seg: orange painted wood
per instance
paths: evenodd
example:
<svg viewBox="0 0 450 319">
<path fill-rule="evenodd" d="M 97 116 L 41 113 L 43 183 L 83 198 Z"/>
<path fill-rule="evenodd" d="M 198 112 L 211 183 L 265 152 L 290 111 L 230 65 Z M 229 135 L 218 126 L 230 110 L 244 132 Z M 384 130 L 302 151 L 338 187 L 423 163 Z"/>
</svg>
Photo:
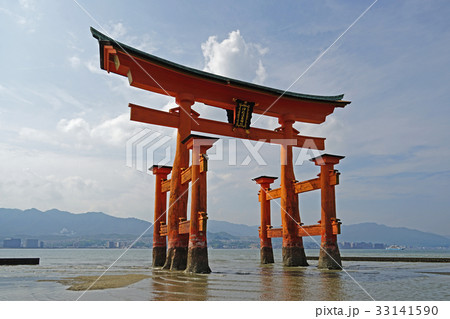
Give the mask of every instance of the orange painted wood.
<svg viewBox="0 0 450 319">
<path fill-rule="evenodd" d="M 324 154 L 311 160 L 318 166 L 320 166 L 321 171 L 319 176 L 321 189 L 321 220 L 320 222 L 322 227 L 321 238 L 321 247 L 331 247 L 333 250 L 337 243 L 337 235 L 334 228 L 338 227 L 338 234 L 340 231 L 340 224 L 336 218 L 335 187 L 331 180 L 333 173 L 336 177 L 336 182 L 339 183 L 339 172 L 334 169 L 334 165 L 339 163 L 339 161 L 345 157 L 328 154 Z"/>
<path fill-rule="evenodd" d="M 200 236 L 199 217 L 199 212 L 202 211 L 206 212 L 206 207 L 202 207 L 203 205 L 203 198 L 206 198 L 206 194 L 202 194 L 202 192 L 206 192 L 206 189 L 202 185 L 200 169 L 199 162 L 200 153 L 194 152 L 199 150 L 192 149 L 192 169 L 191 202 L 191 214 L 190 235 L 189 248 L 206 247 L 206 233 Z M 204 176 L 207 173 L 203 173 Z"/>
<path fill-rule="evenodd" d="M 322 228 L 320 224 L 316 225 L 304 226 L 302 226 L 298 228 L 298 236 L 302 237 L 315 236 L 320 236 L 321 234 Z"/>
<path fill-rule="evenodd" d="M 260 213 L 261 217 L 261 223 L 259 228 L 260 246 L 262 248 L 267 247 L 272 248 L 272 243 L 270 238 L 269 238 L 267 233 L 269 228 L 268 228 L 271 223 L 271 216 L 270 201 L 267 197 L 267 191 L 272 183 L 276 180 L 276 177 L 262 176 L 254 179 L 256 183 L 260 184 L 259 199 L 261 207 Z"/>
<path fill-rule="evenodd" d="M 160 235 L 160 227 L 161 223 L 165 224 L 166 220 L 166 210 L 167 194 L 164 192 L 162 192 L 162 181 L 168 177 L 166 176 L 170 173 L 171 169 L 170 167 L 154 167 L 150 168 L 155 176 L 155 195 L 154 218 L 153 243 L 153 247 L 166 247 L 166 239 Z"/>
<path fill-rule="evenodd" d="M 130 70 L 125 74 L 119 70 L 115 72 L 128 77 L 130 85 L 136 87 L 146 90 L 166 95 L 175 96 L 179 91 L 188 92 L 196 97 L 194 101 L 226 109 L 234 109 L 234 105 L 233 98 L 239 98 L 248 101 L 254 101 L 258 103 L 254 108 L 255 113 L 263 114 L 270 116 L 279 117 L 284 114 L 292 114 L 295 120 L 304 122 L 320 124 L 325 121 L 327 115 L 333 113 L 335 107 L 342 107 L 351 102 L 343 101 L 322 101 L 285 97 L 275 93 L 271 94 L 253 89 L 247 88 L 238 84 L 226 84 L 221 81 L 214 81 L 197 76 L 188 75 L 145 60 L 138 57 L 131 58 L 125 53 L 116 48 L 118 52 L 116 56 L 119 61 L 121 66 L 126 66 Z M 112 66 L 105 65 L 104 68 L 114 70 Z M 112 60 L 108 63 L 113 64 Z"/>
<path fill-rule="evenodd" d="M 320 180 L 321 188 L 321 223 L 323 228 L 322 233 L 322 239 L 321 237 L 322 244 L 326 243 L 330 241 L 336 241 L 336 236 L 333 236 L 332 218 L 335 218 L 336 214 L 335 209 L 334 186 L 330 185 L 330 172 L 334 171 L 333 164 L 326 164 L 321 166 Z"/>
<path fill-rule="evenodd" d="M 206 232 L 207 226 L 207 218 L 208 220 L 207 213 L 205 212 L 199 212 L 199 231 L 202 232 Z"/>
<path fill-rule="evenodd" d="M 179 231 L 178 229 L 179 234 L 188 234 L 189 232 L 190 225 L 190 221 L 188 220 L 184 221 L 183 221 L 179 223 Z"/>
<path fill-rule="evenodd" d="M 281 168 L 280 180 L 281 188 L 280 207 L 281 205 L 281 218 L 283 230 L 283 237 L 282 247 L 287 248 L 299 247 L 303 248 L 302 238 L 297 236 L 297 225 L 301 223 L 299 211 L 298 196 L 295 192 L 293 186 L 295 179 L 293 164 L 293 149 L 292 145 L 286 144 L 281 144 L 280 156 Z M 290 114 L 278 119 L 285 138 L 286 139 L 290 139 L 296 134 L 293 127 L 294 120 L 292 115 Z"/>
<path fill-rule="evenodd" d="M 341 223 L 336 221 L 332 221 L 332 231 L 333 235 L 336 235 L 341 234 Z"/>
<path fill-rule="evenodd" d="M 190 182 L 192 177 L 192 171 L 191 167 L 189 167 L 182 171 L 181 176 L 181 183 L 184 184 Z"/>
<path fill-rule="evenodd" d="M 200 159 L 200 173 L 207 172 L 208 168 L 208 161 L 206 157 L 204 156 L 203 155 Z"/>
<path fill-rule="evenodd" d="M 183 170 L 183 171 L 181 174 L 181 183 L 184 184 L 191 182 L 192 178 L 192 168 L 190 165 L 187 169 Z M 205 165 L 203 165 L 203 160 L 200 160 L 200 173 L 206 172 Z M 170 190 L 170 184 L 168 187 L 168 190 Z"/>
<path fill-rule="evenodd" d="M 314 190 L 320 189 L 320 179 L 318 178 L 317 178 L 309 180 L 295 183 L 294 185 L 295 193 L 297 194 L 307 192 Z M 280 198 L 281 194 L 281 188 L 278 188 L 267 191 L 267 198 L 270 200 Z M 337 172 L 330 172 L 330 181 L 331 185 L 338 185 L 339 183 L 339 173 Z"/>
<path fill-rule="evenodd" d="M 234 128 L 232 124 L 206 119 L 197 118 L 191 122 L 192 131 L 200 132 L 245 139 L 258 141 L 262 140 L 276 144 L 281 144 L 285 134 L 279 132 L 256 128 L 251 128 L 248 134 L 243 128 Z M 179 123 L 179 114 L 160 111 L 133 104 L 130 103 L 131 113 L 130 118 L 131 120 L 145 123 L 170 127 L 178 127 Z M 306 146 L 312 149 L 324 150 L 325 146 L 325 138 L 297 135 L 293 135 L 291 138 L 296 140 L 296 147 L 301 147 Z"/>
<path fill-rule="evenodd" d="M 275 188 L 277 189 L 268 190 L 266 195 L 268 200 L 276 199 L 281 197 L 281 188 Z"/>
<path fill-rule="evenodd" d="M 164 225 L 161 221 L 160 226 L 160 236 L 167 236 L 168 234 L 168 227 L 164 222 Z"/>
<path fill-rule="evenodd" d="M 297 235 L 300 237 L 317 236 L 321 236 L 322 231 L 322 227 L 320 223 L 316 225 L 311 225 L 298 227 Z M 269 238 L 273 238 L 282 237 L 283 235 L 283 229 L 281 228 L 272 228 L 267 230 L 267 237 Z M 333 223 L 332 231 L 334 235 L 340 234 L 340 223 L 336 222 Z"/>
<path fill-rule="evenodd" d="M 321 236 L 322 232 L 322 226 L 323 225 L 319 224 L 318 225 L 300 226 L 298 230 L 298 236 L 302 237 L 315 236 Z M 340 234 L 340 223 L 335 222 L 337 223 L 333 223 L 332 228 L 332 233 L 338 235 L 336 234 Z"/>
<path fill-rule="evenodd" d="M 170 179 L 163 181 L 161 187 L 161 191 L 164 193 L 170 191 L 170 187 L 171 181 Z"/>
<path fill-rule="evenodd" d="M 141 106 L 135 104 L 129 103 L 130 111 L 130 120 L 151 124 L 175 128 L 178 128 L 179 124 L 179 113 L 173 113 L 162 111 L 157 110 Z"/>
<path fill-rule="evenodd" d="M 281 228 L 272 228 L 267 230 L 267 237 L 270 238 L 282 237 L 283 235 L 283 229 Z"/>
<path fill-rule="evenodd" d="M 104 49 L 104 59 L 106 60 L 106 64 L 107 68 L 106 70 L 109 74 L 110 71 L 109 66 L 110 66 L 109 62 L 110 58 L 114 59 L 114 55 L 115 57 L 117 52 L 112 46 L 108 45 L 105 45 L 103 49 Z"/>
<path fill-rule="evenodd" d="M 315 236 L 320 236 L 322 228 L 320 224 L 316 225 L 304 226 L 299 227 L 298 234 L 298 235 L 302 237 Z"/>
<path fill-rule="evenodd" d="M 206 152 L 213 144 L 218 139 L 208 138 L 209 142 L 205 143 L 206 137 L 191 135 L 189 139 L 184 142 L 188 148 L 192 150 L 191 181 L 191 211 L 189 249 L 198 248 L 206 248 L 207 246 L 206 230 L 207 224 L 207 173 L 205 169 L 200 169 L 207 166 Z"/>
<path fill-rule="evenodd" d="M 189 167 L 189 151 L 182 142 L 191 132 L 191 118 L 189 117 L 191 106 L 194 102 L 192 97 L 187 94 L 180 94 L 176 100 L 181 109 L 179 117 L 179 124 L 177 134 L 176 154 L 175 155 L 171 177 L 169 204 L 168 215 L 168 249 L 187 248 L 188 244 L 188 236 L 183 236 L 179 234 L 179 222 L 180 218 L 186 219 L 187 215 L 188 193 L 188 184 L 182 184 L 182 179 L 181 175 L 183 169 Z M 170 253 L 167 260 L 171 263 L 170 258 Z"/>
<path fill-rule="evenodd" d="M 313 190 L 320 189 L 320 181 L 317 177 L 316 179 L 309 180 L 297 183 L 294 184 L 294 188 L 296 193 L 301 193 L 308 192 Z"/>
</svg>

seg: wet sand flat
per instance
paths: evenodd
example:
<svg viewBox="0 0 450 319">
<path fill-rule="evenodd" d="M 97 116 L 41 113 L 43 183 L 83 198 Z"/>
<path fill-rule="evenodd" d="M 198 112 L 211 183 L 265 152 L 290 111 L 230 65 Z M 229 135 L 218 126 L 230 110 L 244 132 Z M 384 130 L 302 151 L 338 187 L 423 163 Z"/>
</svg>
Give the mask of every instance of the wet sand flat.
<svg viewBox="0 0 450 319">
<path fill-rule="evenodd" d="M 64 285 L 69 286 L 67 290 L 79 291 L 90 290 L 96 290 L 125 287 L 132 284 L 136 283 L 151 276 L 140 274 L 128 274 L 124 275 L 105 275 L 99 278 L 98 276 L 81 276 L 65 278 L 55 281 Z"/>
</svg>

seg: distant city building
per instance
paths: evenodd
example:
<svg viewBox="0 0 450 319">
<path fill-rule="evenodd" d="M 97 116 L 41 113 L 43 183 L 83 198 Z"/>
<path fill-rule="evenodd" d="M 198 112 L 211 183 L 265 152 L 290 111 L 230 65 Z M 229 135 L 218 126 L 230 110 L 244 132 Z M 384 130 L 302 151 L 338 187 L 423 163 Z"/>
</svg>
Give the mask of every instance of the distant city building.
<svg viewBox="0 0 450 319">
<path fill-rule="evenodd" d="M 385 249 L 386 247 L 386 245 L 381 243 L 374 243 L 373 246 L 374 249 Z"/>
<path fill-rule="evenodd" d="M 343 249 L 351 249 L 352 247 L 352 243 L 348 242 L 340 242 L 339 245 L 340 248 Z"/>
<path fill-rule="evenodd" d="M 371 249 L 373 248 L 373 244 L 371 243 L 361 242 L 357 242 L 359 243 L 352 243 L 352 247 L 350 248 L 357 249 Z"/>
<path fill-rule="evenodd" d="M 3 248 L 20 248 L 21 246 L 21 239 L 13 238 L 9 238 L 11 239 L 7 239 L 3 240 Z"/>
<path fill-rule="evenodd" d="M 44 248 L 44 242 L 42 241 L 40 241 L 39 246 L 40 248 Z"/>
<path fill-rule="evenodd" d="M 25 242 L 25 248 L 39 248 L 39 240 L 37 239 L 26 239 Z"/>
<path fill-rule="evenodd" d="M 118 247 L 118 243 L 113 241 L 109 241 L 108 244 L 108 248 L 116 248 Z"/>
</svg>

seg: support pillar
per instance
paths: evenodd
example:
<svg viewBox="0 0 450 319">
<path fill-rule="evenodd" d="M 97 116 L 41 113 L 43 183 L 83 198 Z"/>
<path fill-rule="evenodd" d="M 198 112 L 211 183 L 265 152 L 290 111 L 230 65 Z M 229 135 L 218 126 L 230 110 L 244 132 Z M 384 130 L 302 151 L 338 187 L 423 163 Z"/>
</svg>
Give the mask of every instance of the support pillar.
<svg viewBox="0 0 450 319">
<path fill-rule="evenodd" d="M 337 242 L 337 235 L 333 234 L 332 224 L 338 220 L 336 220 L 335 190 L 335 186 L 330 184 L 330 173 L 334 172 L 334 165 L 339 163 L 339 161 L 345 157 L 325 154 L 324 155 L 311 159 L 315 164 L 321 167 L 320 177 L 321 193 L 321 220 L 320 222 L 322 227 L 321 238 L 321 246 L 318 265 L 318 268 L 327 269 L 342 269 L 341 257 Z"/>
<path fill-rule="evenodd" d="M 188 235 L 184 234 L 179 234 L 178 228 L 180 218 L 187 218 L 188 186 L 181 183 L 181 172 L 189 166 L 189 151 L 182 142 L 191 132 L 191 122 L 192 116 L 191 107 L 194 103 L 194 97 L 189 94 L 181 94 L 176 97 L 176 102 L 179 106 L 179 125 L 177 135 L 177 141 L 176 152 L 172 172 L 168 214 L 168 247 L 166 261 L 162 269 L 179 270 L 184 270 L 186 267 L 188 239 Z"/>
<path fill-rule="evenodd" d="M 153 236 L 153 240 L 152 263 L 153 267 L 161 267 L 165 264 L 167 247 L 166 240 L 166 236 L 160 236 L 161 222 L 166 222 L 166 210 L 167 194 L 164 192 L 162 192 L 162 181 L 166 180 L 172 169 L 172 167 L 166 166 L 160 166 L 154 165 L 148 170 L 151 170 L 155 176 L 155 204 L 154 213 Z"/>
<path fill-rule="evenodd" d="M 294 117 L 288 114 L 283 116 L 279 120 L 285 141 L 281 146 L 281 212 L 283 231 L 283 241 L 282 246 L 283 266 L 308 266 L 303 244 L 302 238 L 298 236 L 298 229 L 301 224 L 299 212 L 298 197 L 294 189 L 295 178 L 293 165 L 292 140 L 297 135 L 293 125 L 295 121 Z"/>
<path fill-rule="evenodd" d="M 206 151 L 219 139 L 196 135 L 190 135 L 184 142 L 187 148 L 192 150 L 191 183 L 191 212 L 190 221 L 189 242 L 187 260 L 186 272 L 195 273 L 212 273 L 208 262 L 207 239 L 206 232 L 207 210 L 207 181 L 206 177 L 207 167 L 207 160 Z"/>
<path fill-rule="evenodd" d="M 272 184 L 278 177 L 263 176 L 252 179 L 261 186 L 259 194 L 259 200 L 261 204 L 261 224 L 259 228 L 260 246 L 260 259 L 262 264 L 274 263 L 273 251 L 271 238 L 268 238 L 267 233 L 268 228 L 271 224 L 270 205 L 270 200 L 267 199 L 267 192 L 270 188 L 270 184 Z"/>
</svg>

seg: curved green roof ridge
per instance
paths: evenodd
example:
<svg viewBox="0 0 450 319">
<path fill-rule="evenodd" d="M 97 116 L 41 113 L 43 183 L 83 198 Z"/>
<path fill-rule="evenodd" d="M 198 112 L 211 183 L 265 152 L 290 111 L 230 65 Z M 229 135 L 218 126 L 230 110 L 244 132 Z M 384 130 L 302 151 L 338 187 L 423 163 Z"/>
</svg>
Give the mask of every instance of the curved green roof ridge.
<svg viewBox="0 0 450 319">
<path fill-rule="evenodd" d="M 343 99 L 344 94 L 333 96 L 324 96 L 304 94 L 281 90 L 247 82 L 226 77 L 203 71 L 178 64 L 158 57 L 142 51 L 117 41 L 111 38 L 91 27 L 90 29 L 93 37 L 97 39 L 101 45 L 100 50 L 100 58 L 101 68 L 103 68 L 103 53 L 102 46 L 108 43 L 116 47 L 128 54 L 147 60 L 151 61 L 162 66 L 185 73 L 191 73 L 206 79 L 224 83 L 225 84 L 233 84 L 239 86 L 272 94 L 281 95 L 292 98 L 322 101 L 339 101 Z"/>
</svg>

